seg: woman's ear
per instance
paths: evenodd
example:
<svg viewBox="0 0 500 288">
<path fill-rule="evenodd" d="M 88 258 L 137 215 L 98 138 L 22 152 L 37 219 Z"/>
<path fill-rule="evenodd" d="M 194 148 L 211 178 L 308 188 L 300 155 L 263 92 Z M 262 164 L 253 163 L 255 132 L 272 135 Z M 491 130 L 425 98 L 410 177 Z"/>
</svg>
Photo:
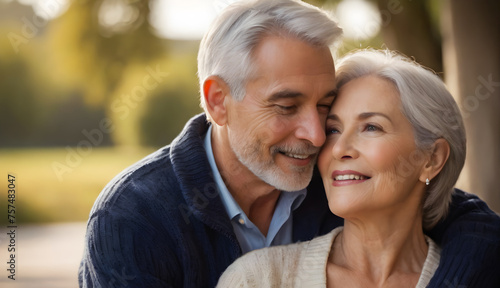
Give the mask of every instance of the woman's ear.
<svg viewBox="0 0 500 288">
<path fill-rule="evenodd" d="M 449 143 L 443 138 L 439 138 L 433 143 L 431 153 L 428 161 L 423 168 L 419 181 L 426 182 L 427 177 L 430 181 L 437 176 L 440 172 L 446 163 L 449 157 L 450 151 Z"/>
<path fill-rule="evenodd" d="M 204 96 L 206 110 L 213 122 L 220 126 L 223 126 L 227 120 L 226 97 L 231 97 L 229 88 L 226 82 L 221 78 L 217 76 L 210 76 L 203 82 L 203 98 Z"/>
</svg>

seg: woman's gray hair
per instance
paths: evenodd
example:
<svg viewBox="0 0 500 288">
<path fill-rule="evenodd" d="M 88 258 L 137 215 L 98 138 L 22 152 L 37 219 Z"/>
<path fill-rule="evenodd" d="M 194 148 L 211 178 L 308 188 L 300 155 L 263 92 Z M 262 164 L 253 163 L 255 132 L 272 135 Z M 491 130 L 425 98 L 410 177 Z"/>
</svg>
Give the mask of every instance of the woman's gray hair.
<svg viewBox="0 0 500 288">
<path fill-rule="evenodd" d="M 457 104 L 443 82 L 436 74 L 404 56 L 391 51 L 381 50 L 361 50 L 343 57 L 337 64 L 336 80 L 338 89 L 348 82 L 357 78 L 372 75 L 388 80 L 394 84 L 399 93 L 402 105 L 401 110 L 413 127 L 418 152 L 429 152 L 433 144 L 437 139 L 442 138 L 448 142 L 450 147 L 450 155 L 440 173 L 432 180 L 427 188 L 423 206 L 423 229 L 429 229 L 433 227 L 447 215 L 449 206 L 456 182 L 465 162 L 466 148 L 466 140 L 464 124 Z"/>
<path fill-rule="evenodd" d="M 246 81 L 251 77 L 254 67 L 252 56 L 253 51 L 263 37 L 270 36 L 276 36 L 293 37 L 315 46 L 321 46 L 332 47 L 342 35 L 342 29 L 338 27 L 336 22 L 324 11 L 309 4 L 293 0 L 260 0 L 256 1 L 239 1 L 227 7 L 212 24 L 200 43 L 198 58 L 198 74 L 202 106 L 204 109 L 203 84 L 207 77 L 215 75 L 223 79 L 228 85 L 233 98 L 240 101 L 244 98 Z"/>
</svg>

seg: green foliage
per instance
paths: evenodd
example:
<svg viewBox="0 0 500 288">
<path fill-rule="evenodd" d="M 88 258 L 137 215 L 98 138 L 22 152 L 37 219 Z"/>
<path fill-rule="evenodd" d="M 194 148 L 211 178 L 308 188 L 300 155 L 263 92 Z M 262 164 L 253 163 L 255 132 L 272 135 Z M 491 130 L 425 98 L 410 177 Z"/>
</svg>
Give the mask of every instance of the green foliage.
<svg viewBox="0 0 500 288">
<path fill-rule="evenodd" d="M 153 34 L 148 22 L 149 4 L 148 0 L 121 1 L 136 14 L 126 22 L 122 22 L 115 25 L 104 25 L 99 18 L 99 11 L 105 1 L 99 0 L 83 1 L 73 1 L 67 11 L 57 19 L 49 21 L 41 21 L 28 6 L 23 6 L 14 1 L 9 4 L 0 3 L 0 9 L 10 10 L 13 17 L 0 19 L 0 34 L 10 36 L 0 38 L 0 136 L 0 147 L 33 146 L 54 146 L 75 145 L 86 139 L 81 132 L 98 128 L 103 120 L 111 119 L 114 130 L 111 134 L 105 133 L 100 145 L 136 146 L 142 144 L 166 145 L 171 136 L 156 141 L 150 133 L 156 133 L 164 123 L 151 123 L 152 119 L 163 120 L 165 115 L 172 115 L 167 104 L 165 112 L 159 102 L 179 103 L 174 112 L 185 116 L 166 119 L 173 125 L 163 126 L 161 130 L 169 135 L 178 134 L 180 122 L 199 112 L 196 76 L 196 62 L 197 42 L 181 44 L 158 38 Z M 134 92 L 143 85 L 144 78 L 159 65 L 161 71 L 168 71 L 169 76 L 154 84 L 154 89 L 148 89 L 143 97 L 137 102 Z M 140 130 L 147 121 L 147 129 Z M 123 107 L 127 109 L 125 116 Z"/>
<path fill-rule="evenodd" d="M 0 86 L 2 90 L 2 97 L 0 97 L 0 135 L 4 135 L 0 139 L 0 145 L 12 145 L 18 143 L 25 143 L 32 139 L 38 128 L 41 111 L 38 109 L 39 99 L 35 98 L 36 92 L 32 86 L 26 85 L 27 79 L 31 79 L 28 66 L 24 59 L 15 58 L 10 61 L 6 59 L 0 59 Z"/>
<path fill-rule="evenodd" d="M 151 99 L 148 103 L 147 113 L 145 113 L 140 122 L 140 133 L 141 144 L 148 146 L 162 146 L 171 142 L 181 131 L 187 121 L 194 115 L 202 111 L 199 105 L 197 94 L 185 95 L 186 91 L 180 87 L 175 87 L 171 90 L 158 91 L 157 95 L 152 95 Z M 185 101 L 186 96 L 195 99 L 195 101 Z"/>
<path fill-rule="evenodd" d="M 149 24 L 146 20 L 149 13 L 148 1 L 123 1 L 124 5 L 130 6 L 138 15 L 127 26 L 120 29 L 113 29 L 117 27 L 105 27 L 99 20 L 99 10 L 104 1 L 89 0 L 87 1 L 74 1 L 66 13 L 51 23 L 51 28 L 48 34 L 48 39 L 51 49 L 54 63 L 57 63 L 58 74 L 69 73 L 69 77 L 65 77 L 62 81 L 67 81 L 83 90 L 86 102 L 96 105 L 106 104 L 113 96 L 114 89 L 118 86 L 122 78 L 124 69 L 132 62 L 146 63 L 164 56 L 166 49 L 163 41 L 152 34 Z"/>
<path fill-rule="evenodd" d="M 171 59 L 164 65 L 169 73 L 164 83 L 157 89 L 152 91 L 145 104 L 145 108 L 142 112 L 139 118 L 139 133 L 140 144 L 147 146 L 162 146 L 171 142 L 181 131 L 188 119 L 201 112 L 199 97 L 198 84 L 196 73 L 196 57 L 197 43 L 186 43 L 177 48 L 187 52 L 182 53 L 185 55 L 177 53 L 175 59 Z"/>
</svg>

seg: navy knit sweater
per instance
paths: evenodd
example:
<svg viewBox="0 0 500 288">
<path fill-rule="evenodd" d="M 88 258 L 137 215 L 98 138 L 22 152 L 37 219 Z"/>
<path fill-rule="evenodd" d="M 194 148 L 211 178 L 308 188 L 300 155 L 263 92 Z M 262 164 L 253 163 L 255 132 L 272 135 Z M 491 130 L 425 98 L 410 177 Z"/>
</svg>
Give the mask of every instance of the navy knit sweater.
<svg viewBox="0 0 500 288">
<path fill-rule="evenodd" d="M 90 214 L 87 229 L 85 248 L 79 272 L 79 287 L 214 287 L 223 271 L 240 255 L 241 251 L 218 193 L 203 146 L 203 137 L 209 127 L 204 114 L 191 118 L 181 134 L 169 145 L 152 154 L 123 172 L 110 182 L 98 197 Z M 449 217 L 427 234 L 443 247 L 440 265 L 429 287 L 500 287 L 500 218 L 475 196 L 456 190 Z M 342 219 L 330 213 L 320 178 L 316 170 L 306 198 L 294 213 L 293 234 L 294 241 L 309 240 L 315 236 L 324 234 L 343 223 Z"/>
</svg>

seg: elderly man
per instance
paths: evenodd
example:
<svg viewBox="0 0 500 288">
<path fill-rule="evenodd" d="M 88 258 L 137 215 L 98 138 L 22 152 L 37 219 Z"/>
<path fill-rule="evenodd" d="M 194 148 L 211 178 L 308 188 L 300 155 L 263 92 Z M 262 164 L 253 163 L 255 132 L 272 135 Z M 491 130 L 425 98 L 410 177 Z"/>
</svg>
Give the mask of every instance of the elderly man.
<svg viewBox="0 0 500 288">
<path fill-rule="evenodd" d="M 330 213 L 320 178 L 315 174 L 315 163 L 320 148 L 325 141 L 325 120 L 335 94 L 335 71 L 330 49 L 341 34 L 341 29 L 321 10 L 298 1 L 264 1 L 241 2 L 226 9 L 213 24 L 201 43 L 198 57 L 201 100 L 205 113 L 192 118 L 174 141 L 123 172 L 107 186 L 96 201 L 89 218 L 85 249 L 79 276 L 80 287 L 213 287 L 226 267 L 242 254 L 255 249 L 306 240 L 327 233 L 344 222 Z M 436 274 L 438 285 L 468 283 L 469 277 L 479 277 L 482 265 L 499 264 L 482 254 L 473 264 L 478 266 L 470 268 L 471 254 L 465 254 L 462 247 L 481 252 L 483 248 L 474 246 L 474 239 L 460 233 L 473 234 L 477 232 L 468 223 L 478 215 L 498 226 L 499 218 L 476 197 L 457 191 L 449 219 L 430 233 L 443 247 L 442 263 Z M 446 279 L 448 270 L 464 271 L 464 279 Z M 482 231 L 482 237 L 493 239 L 496 233 Z"/>
</svg>

